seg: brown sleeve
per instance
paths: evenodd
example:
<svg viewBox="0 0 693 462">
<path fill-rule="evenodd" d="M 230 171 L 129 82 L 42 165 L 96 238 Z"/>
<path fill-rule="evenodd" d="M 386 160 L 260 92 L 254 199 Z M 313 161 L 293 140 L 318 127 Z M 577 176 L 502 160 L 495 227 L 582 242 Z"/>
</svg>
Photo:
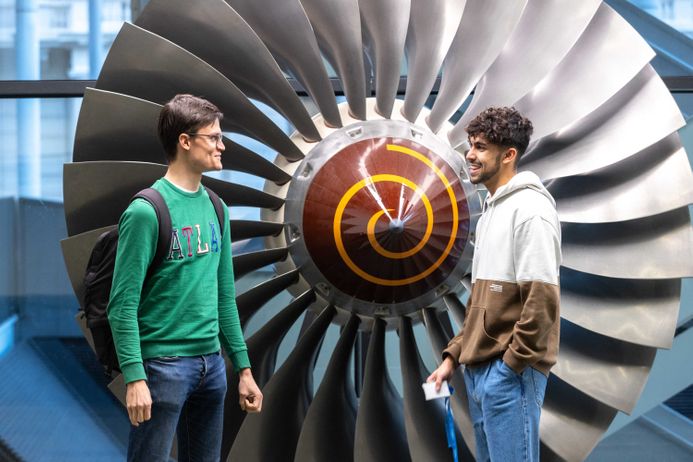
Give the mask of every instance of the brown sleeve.
<svg viewBox="0 0 693 462">
<path fill-rule="evenodd" d="M 459 334 L 452 338 L 449 342 L 447 346 L 442 353 L 442 357 L 443 361 L 448 355 L 453 359 L 455 367 L 459 367 L 459 360 L 461 353 L 461 348 L 463 336 L 461 330 Z"/>
<path fill-rule="evenodd" d="M 549 340 L 551 331 L 559 320 L 559 285 L 536 281 L 519 282 L 523 306 L 520 319 L 514 326 L 512 340 L 503 357 L 503 361 L 515 371 L 521 373 L 526 367 L 534 364 L 543 358 L 547 353 Z"/>
</svg>

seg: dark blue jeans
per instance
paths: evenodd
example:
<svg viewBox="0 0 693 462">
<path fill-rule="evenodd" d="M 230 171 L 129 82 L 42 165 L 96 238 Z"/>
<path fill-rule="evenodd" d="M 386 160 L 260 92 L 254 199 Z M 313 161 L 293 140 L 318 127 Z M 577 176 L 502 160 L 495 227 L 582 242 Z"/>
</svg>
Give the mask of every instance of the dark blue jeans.
<svg viewBox="0 0 693 462">
<path fill-rule="evenodd" d="M 128 451 L 128 461 L 156 462 L 169 460 L 175 433 L 178 439 L 178 461 L 219 461 L 221 449 L 224 401 L 227 387 L 224 358 L 218 352 L 209 355 L 189 357 L 166 357 L 143 360 L 152 400 L 151 419 L 142 423 L 137 427 L 131 426 Z"/>
<path fill-rule="evenodd" d="M 499 358 L 479 366 L 469 366 L 465 368 L 464 377 L 468 396 L 470 415 L 474 427 L 476 446 L 476 461 L 510 462 L 539 461 L 539 420 L 548 378 L 540 372 L 530 367 L 525 368 L 522 374 L 518 374 Z"/>
</svg>

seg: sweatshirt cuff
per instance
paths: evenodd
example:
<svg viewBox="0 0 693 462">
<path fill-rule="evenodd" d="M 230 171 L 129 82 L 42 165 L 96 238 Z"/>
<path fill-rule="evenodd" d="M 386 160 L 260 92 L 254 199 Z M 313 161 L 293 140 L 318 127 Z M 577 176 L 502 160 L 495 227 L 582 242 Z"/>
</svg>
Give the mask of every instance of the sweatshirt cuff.
<svg viewBox="0 0 693 462">
<path fill-rule="evenodd" d="M 251 366 L 247 351 L 248 350 L 243 350 L 233 353 L 228 353 L 229 358 L 233 366 L 234 372 L 238 373 L 241 369 L 250 368 Z"/>
<path fill-rule="evenodd" d="M 142 362 L 136 362 L 125 365 L 120 369 L 124 377 L 125 384 L 139 380 L 148 380 L 145 372 L 144 367 Z"/>
<path fill-rule="evenodd" d="M 459 367 L 459 359 L 461 352 L 461 346 L 457 344 L 453 344 L 448 346 L 442 353 L 442 360 L 445 360 L 446 356 L 450 356 L 454 363 L 455 367 Z"/>
<path fill-rule="evenodd" d="M 512 353 L 511 349 L 509 349 L 504 352 L 502 361 L 517 373 L 521 374 L 528 365 L 526 362 L 517 359 Z"/>
</svg>

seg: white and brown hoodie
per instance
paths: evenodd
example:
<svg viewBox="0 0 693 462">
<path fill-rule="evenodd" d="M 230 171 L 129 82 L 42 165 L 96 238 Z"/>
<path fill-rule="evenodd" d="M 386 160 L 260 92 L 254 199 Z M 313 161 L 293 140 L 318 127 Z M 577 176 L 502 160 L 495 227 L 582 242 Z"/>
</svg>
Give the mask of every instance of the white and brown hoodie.
<svg viewBox="0 0 693 462">
<path fill-rule="evenodd" d="M 473 365 L 502 356 L 504 362 L 519 374 L 529 365 L 547 375 L 557 359 L 560 321 L 559 308 L 559 278 L 561 229 L 553 198 L 534 173 L 526 171 L 518 174 L 485 200 L 482 216 L 477 224 L 475 250 L 472 269 L 472 289 L 461 333 L 452 339 L 443 353 L 444 358 L 448 354 L 459 363 Z"/>
</svg>

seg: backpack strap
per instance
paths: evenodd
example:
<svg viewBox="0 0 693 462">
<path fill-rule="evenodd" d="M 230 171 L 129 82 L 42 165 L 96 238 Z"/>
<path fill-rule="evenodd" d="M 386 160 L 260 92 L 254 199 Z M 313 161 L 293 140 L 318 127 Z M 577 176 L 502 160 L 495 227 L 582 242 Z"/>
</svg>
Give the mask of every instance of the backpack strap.
<svg viewBox="0 0 693 462">
<path fill-rule="evenodd" d="M 222 238 L 223 236 L 224 220 L 224 210 L 222 201 L 216 193 L 206 186 L 204 186 L 207 192 L 214 207 L 217 216 L 220 229 L 219 233 Z"/>
<path fill-rule="evenodd" d="M 147 272 L 145 281 L 150 278 L 155 270 L 163 261 L 170 248 L 172 223 L 169 209 L 162 195 L 155 189 L 149 187 L 138 192 L 130 201 L 139 198 L 143 199 L 150 203 L 154 209 L 158 220 L 158 235 L 156 252 Z"/>
</svg>

